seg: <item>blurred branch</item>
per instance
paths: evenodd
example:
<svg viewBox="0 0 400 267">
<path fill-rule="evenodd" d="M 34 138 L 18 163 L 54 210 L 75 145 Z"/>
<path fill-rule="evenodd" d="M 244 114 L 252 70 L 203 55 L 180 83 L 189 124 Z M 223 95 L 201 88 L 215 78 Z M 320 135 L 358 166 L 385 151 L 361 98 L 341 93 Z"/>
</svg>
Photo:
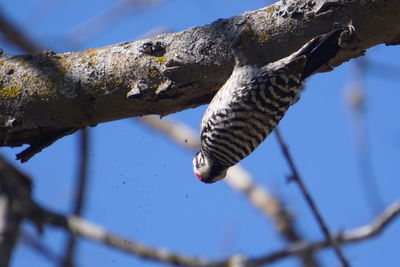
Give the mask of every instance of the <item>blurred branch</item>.
<svg viewBox="0 0 400 267">
<path fill-rule="evenodd" d="M 311 253 L 330 246 L 330 242 L 325 240 L 311 243 L 300 242 L 289 246 L 289 248 L 269 254 L 263 257 L 257 258 L 247 258 L 242 255 L 235 255 L 223 261 L 217 261 L 181 255 L 164 249 L 155 249 L 128 239 L 120 237 L 108 232 L 101 227 L 74 216 L 67 217 L 42 209 L 40 213 L 44 222 L 56 226 L 61 227 L 77 235 L 110 247 L 136 255 L 142 258 L 152 260 L 177 266 L 216 267 L 231 267 L 238 266 L 242 267 L 259 266 L 269 263 L 291 256 L 297 256 L 306 253 Z M 390 206 L 379 216 L 371 223 L 355 229 L 344 232 L 334 237 L 335 242 L 342 244 L 358 242 L 377 236 L 400 214 L 400 200 Z"/>
<path fill-rule="evenodd" d="M 80 47 L 85 44 L 89 40 L 93 40 L 94 38 L 107 30 L 117 23 L 133 13 L 149 8 L 161 3 L 164 0 L 120 0 L 118 1 L 114 1 L 114 5 L 101 14 L 96 15 L 85 22 L 78 26 L 68 34 L 65 38 L 72 48 Z"/>
<path fill-rule="evenodd" d="M 127 239 L 108 232 L 101 227 L 86 221 L 78 217 L 74 216 L 64 217 L 57 214 L 48 213 L 46 218 L 50 219 L 48 223 L 65 228 L 76 235 L 119 250 L 133 254 L 145 259 L 149 259 L 178 266 L 209 266 L 212 262 L 199 258 L 186 256 L 171 252 L 166 249 L 156 249 Z"/>
<path fill-rule="evenodd" d="M 371 59 L 367 57 L 362 59 L 364 71 L 370 75 L 373 76 L 379 77 L 387 81 L 391 80 L 395 82 L 398 82 L 400 77 L 400 66 L 388 62 L 384 62 L 373 60 L 371 60 Z"/>
<path fill-rule="evenodd" d="M 90 142 L 89 129 L 84 127 L 79 133 L 79 142 L 78 157 L 79 161 L 78 166 L 77 181 L 78 179 L 75 201 L 75 206 L 73 210 L 73 214 L 77 216 L 81 216 L 84 206 L 84 202 L 86 194 L 86 190 L 88 182 L 89 153 L 89 140 Z M 76 246 L 77 241 L 75 235 L 70 235 L 67 242 L 63 264 L 64 267 L 70 267 L 74 266 L 74 258 Z"/>
<path fill-rule="evenodd" d="M 228 171 L 227 176 L 224 180 L 230 187 L 244 195 L 248 201 L 266 217 L 271 219 L 281 235 L 284 239 L 290 242 L 296 242 L 302 240 L 301 235 L 295 226 L 294 219 L 292 215 L 278 198 L 266 189 L 261 186 L 256 184 L 249 173 L 238 165 L 231 167 Z M 200 149 L 200 142 L 197 134 L 190 128 L 184 124 L 179 122 L 159 118 L 156 116 L 142 116 L 139 120 L 158 132 L 164 135 L 172 141 L 179 145 L 196 152 Z M 310 253 L 306 253 L 300 256 L 305 266 L 319 266 L 317 261 Z"/>
<path fill-rule="evenodd" d="M 21 203 L 20 199 L 30 195 L 31 189 L 31 182 L 26 176 L 11 165 L 0 156 L 0 267 L 8 267 L 14 247 L 18 238 L 20 229 L 20 224 L 23 218 L 22 214 L 24 207 Z"/>
<path fill-rule="evenodd" d="M 277 228 L 282 230 L 282 225 L 287 224 L 288 218 L 291 222 L 291 216 L 278 199 L 265 189 L 255 184 L 250 174 L 240 166 L 236 165 L 228 170 L 227 177 L 224 181 L 232 188 L 243 194 L 251 204 L 259 210 L 265 217 L 270 218 L 274 221 Z M 155 116 L 143 116 L 138 120 L 148 126 L 160 133 L 165 135 L 169 139 L 177 144 L 194 152 L 200 149 L 200 142 L 198 137 L 191 128 L 180 122 L 158 118 Z"/>
<path fill-rule="evenodd" d="M 18 27 L 14 25 L 8 20 L 0 13 L 0 31 L 3 35 L 4 37 L 9 43 L 14 45 L 23 51 L 28 53 L 33 54 L 39 51 L 40 49 L 38 45 L 37 45 L 24 34 Z"/>
<path fill-rule="evenodd" d="M 88 181 L 89 158 L 90 140 L 90 132 L 88 128 L 84 128 L 80 132 L 79 138 L 80 137 L 78 145 L 79 145 L 78 153 L 79 155 L 78 169 L 77 174 L 78 179 L 77 192 L 75 199 L 75 206 L 73 210 L 73 214 L 79 216 L 81 215 L 83 210 L 87 187 Z"/>
<path fill-rule="evenodd" d="M 374 170 L 371 156 L 368 131 L 366 107 L 366 92 L 363 77 L 367 68 L 367 63 L 364 57 L 354 61 L 353 65 L 353 75 L 351 75 L 351 80 L 347 86 L 346 102 L 351 113 L 355 147 L 357 154 L 358 168 L 360 181 L 363 191 L 367 207 L 370 211 L 372 216 L 374 216 L 380 212 L 384 207 Z"/>
<path fill-rule="evenodd" d="M 200 147 L 200 143 L 199 139 L 196 134 L 191 128 L 184 124 L 179 122 L 170 120 L 162 119 L 156 116 L 148 115 L 150 116 L 142 116 L 136 121 L 144 123 L 144 125 L 149 126 L 158 133 L 163 134 L 170 140 L 183 147 L 189 149 L 193 151 L 197 151 Z"/>
<path fill-rule="evenodd" d="M 63 10 L 60 10 L 64 7 L 61 5 L 65 4 L 65 0 L 56 0 L 48 1 L 46 0 L 36 1 L 36 5 L 34 8 L 30 9 L 30 13 L 24 18 L 23 23 L 26 24 L 35 25 L 36 27 L 40 27 L 39 23 L 41 23 L 41 20 L 45 19 L 52 15 L 52 14 L 56 14 L 58 12 L 63 12 Z"/>
<path fill-rule="evenodd" d="M 345 267 L 351 266 L 350 265 L 340 248 L 337 242 L 330 233 L 329 229 L 317 207 L 315 202 L 312 197 L 305 185 L 298 171 L 293 159 L 285 142 L 282 136 L 278 127 L 274 131 L 283 154 L 291 170 L 291 174 L 290 179 L 291 181 L 295 181 L 298 185 L 304 197 L 319 225 L 321 230 L 325 236 L 327 241 L 330 243 L 341 262 Z"/>
<path fill-rule="evenodd" d="M 209 266 L 210 262 L 199 258 L 187 257 L 170 252 L 164 249 L 156 249 L 131 241 L 108 232 L 101 227 L 86 221 L 76 216 L 66 216 L 44 209 L 31 198 L 31 184 L 30 179 L 21 173 L 2 158 L 0 157 L 0 249 L 0 267 L 7 267 L 10 255 L 19 231 L 19 222 L 23 219 L 29 219 L 37 226 L 40 231 L 43 231 L 43 227 L 47 224 L 62 228 L 77 236 L 80 236 L 85 238 L 141 257 L 175 265 L 186 266 Z M 3 205 L 3 199 L 7 199 L 6 205 Z M 5 215 L 3 210 L 8 211 Z"/>
<path fill-rule="evenodd" d="M 311 243 L 300 242 L 296 244 L 292 244 L 289 248 L 258 258 L 247 258 L 242 255 L 235 255 L 223 261 L 217 261 L 181 255 L 164 249 L 158 249 L 147 246 L 111 233 L 99 226 L 89 222 L 76 216 L 65 216 L 48 210 L 43 208 L 33 201 L 30 194 L 30 180 L 1 158 L 0 159 L 0 192 L 7 195 L 13 202 L 14 213 L 20 220 L 25 219 L 31 220 L 38 228 L 41 232 L 46 224 L 62 228 L 77 236 L 82 237 L 87 239 L 139 257 L 177 266 L 202 267 L 242 267 L 259 266 L 290 256 L 300 255 L 324 248 L 331 244 L 327 241 L 322 241 Z M 371 223 L 353 230 L 347 231 L 342 233 L 335 238 L 336 242 L 341 244 L 361 241 L 375 236 L 381 233 L 400 213 L 400 201 L 393 204 Z M 4 233 L 0 233 L 0 247 L 6 245 L 11 246 L 1 241 L 5 238 Z M 5 258 L 0 256 L 0 262 L 4 264 Z M 0 253 L 4 255 L 6 251 L 2 249 Z M 2 264 L 1 267 L 9 265 Z M 4 219 L 0 217 L 0 222 Z"/>
<path fill-rule="evenodd" d="M 153 28 L 137 37 L 136 39 L 138 40 L 143 39 L 148 39 L 156 36 L 157 35 L 162 34 L 175 32 L 176 31 L 172 28 L 167 26 L 161 26 Z"/>
<path fill-rule="evenodd" d="M 60 261 L 59 260 L 56 254 L 54 253 L 47 247 L 35 236 L 23 230 L 21 234 L 22 242 L 29 246 L 51 262 L 58 265 Z"/>
<path fill-rule="evenodd" d="M 394 219 L 400 215 L 400 199 L 389 206 L 377 217 L 370 223 L 361 227 L 346 231 L 334 237 L 336 243 L 341 244 L 348 244 L 363 241 L 377 236 L 383 232 Z M 254 259 L 253 263 L 258 266 L 268 263 L 274 262 L 290 255 L 295 255 L 300 252 L 305 251 L 314 251 L 331 246 L 330 242 L 326 240 L 317 242 L 295 244 L 286 249 L 272 253 L 264 257 L 260 257 L 259 259 Z"/>
</svg>

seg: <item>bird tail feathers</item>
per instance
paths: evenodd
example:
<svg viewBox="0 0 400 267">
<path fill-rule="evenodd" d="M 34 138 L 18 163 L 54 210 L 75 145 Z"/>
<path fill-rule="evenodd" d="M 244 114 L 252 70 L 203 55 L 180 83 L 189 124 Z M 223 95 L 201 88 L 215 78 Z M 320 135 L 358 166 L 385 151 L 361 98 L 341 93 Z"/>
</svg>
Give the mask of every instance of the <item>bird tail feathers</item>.
<svg viewBox="0 0 400 267">
<path fill-rule="evenodd" d="M 327 64 L 332 58 L 334 58 L 341 48 L 338 42 L 339 37 L 342 31 L 337 29 L 325 34 L 318 36 L 311 40 L 300 49 L 296 54 L 295 58 L 299 57 L 306 56 L 306 60 L 304 68 L 302 72 L 301 80 L 305 79 L 317 71 L 323 66 Z"/>
</svg>

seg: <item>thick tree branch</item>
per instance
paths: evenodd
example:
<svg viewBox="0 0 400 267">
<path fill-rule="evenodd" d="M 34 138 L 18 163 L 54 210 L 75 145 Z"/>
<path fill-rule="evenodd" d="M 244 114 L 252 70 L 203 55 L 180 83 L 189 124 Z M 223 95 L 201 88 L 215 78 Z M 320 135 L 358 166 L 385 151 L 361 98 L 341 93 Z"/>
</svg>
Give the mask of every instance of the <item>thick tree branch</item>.
<svg viewBox="0 0 400 267">
<path fill-rule="evenodd" d="M 159 35 L 151 39 L 76 52 L 60 54 L 45 52 L 30 56 L 18 56 L 2 55 L 0 61 L 0 146 L 19 146 L 26 143 L 39 146 L 36 151 L 55 140 L 80 128 L 108 121 L 148 114 L 157 114 L 164 115 L 207 103 L 226 80 L 232 70 L 233 62 L 229 47 L 229 40 L 240 32 L 242 25 L 246 23 L 253 29 L 253 33 L 248 39 L 246 53 L 251 63 L 265 64 L 288 55 L 316 35 L 328 32 L 334 28 L 344 28 L 351 22 L 356 32 L 349 38 L 342 36 L 340 45 L 344 48 L 330 64 L 338 65 L 352 58 L 360 56 L 365 49 L 378 44 L 397 44 L 400 40 L 400 2 L 396 0 L 360 0 L 346 1 L 301 0 L 280 2 L 265 8 L 226 19 L 219 20 L 209 25 L 189 29 L 179 33 Z M 27 160 L 31 155 L 21 155 L 22 160 Z"/>
</svg>

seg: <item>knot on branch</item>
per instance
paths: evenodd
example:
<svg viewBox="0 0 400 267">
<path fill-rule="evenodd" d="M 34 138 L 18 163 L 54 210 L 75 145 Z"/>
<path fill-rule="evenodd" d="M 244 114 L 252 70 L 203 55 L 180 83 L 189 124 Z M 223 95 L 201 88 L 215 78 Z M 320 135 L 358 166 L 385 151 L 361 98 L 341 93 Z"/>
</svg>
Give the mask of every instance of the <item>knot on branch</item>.
<svg viewBox="0 0 400 267">
<path fill-rule="evenodd" d="M 166 45 L 163 43 L 159 41 L 155 41 L 157 42 L 148 42 L 144 43 L 140 49 L 140 53 L 141 52 L 148 55 L 158 57 L 164 56 L 166 52 Z"/>
</svg>

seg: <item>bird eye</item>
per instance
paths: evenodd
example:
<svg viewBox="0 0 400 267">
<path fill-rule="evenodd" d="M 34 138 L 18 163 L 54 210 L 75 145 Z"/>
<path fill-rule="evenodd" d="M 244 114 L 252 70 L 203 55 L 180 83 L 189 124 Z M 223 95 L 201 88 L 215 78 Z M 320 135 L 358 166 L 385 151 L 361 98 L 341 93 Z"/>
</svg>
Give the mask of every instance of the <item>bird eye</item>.
<svg viewBox="0 0 400 267">
<path fill-rule="evenodd" d="M 195 164 L 198 169 L 199 168 L 204 165 L 204 159 L 201 155 L 200 152 L 196 155 L 195 159 L 196 157 Z"/>
</svg>

